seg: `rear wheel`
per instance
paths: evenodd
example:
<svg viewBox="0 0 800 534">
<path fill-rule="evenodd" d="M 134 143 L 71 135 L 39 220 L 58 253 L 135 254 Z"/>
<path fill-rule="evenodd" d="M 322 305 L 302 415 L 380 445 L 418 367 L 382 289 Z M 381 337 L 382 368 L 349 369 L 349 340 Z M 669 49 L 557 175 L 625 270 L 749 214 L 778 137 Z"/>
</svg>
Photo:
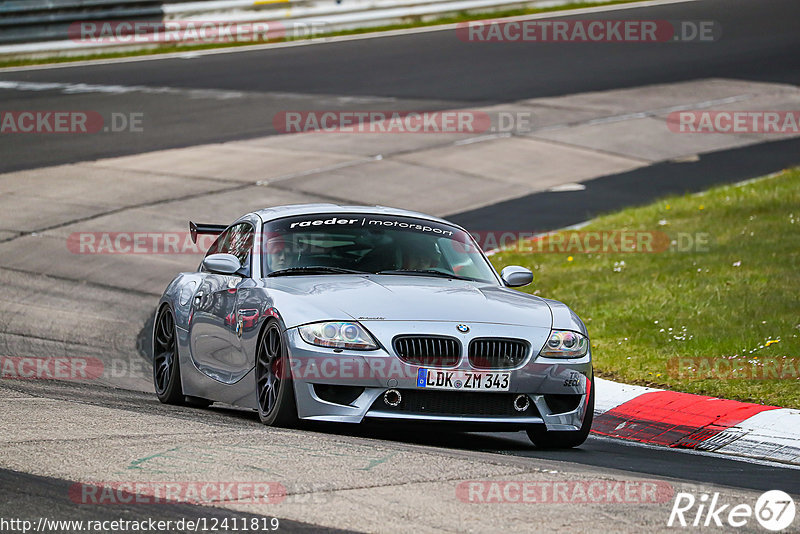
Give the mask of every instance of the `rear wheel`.
<svg viewBox="0 0 800 534">
<path fill-rule="evenodd" d="M 593 419 L 594 405 L 594 385 L 592 381 L 586 415 L 580 429 L 573 431 L 548 431 L 544 425 L 535 425 L 527 429 L 527 433 L 532 442 L 540 449 L 563 449 L 576 447 L 584 443 L 590 432 Z"/>
<path fill-rule="evenodd" d="M 174 318 L 171 311 L 168 307 L 164 307 L 159 313 L 154 324 L 153 353 L 153 374 L 155 391 L 160 401 L 166 404 L 180 405 L 184 403 L 177 352 Z"/>
<path fill-rule="evenodd" d="M 258 400 L 258 412 L 261 422 L 267 425 L 287 427 L 295 425 L 297 421 L 297 411 L 288 360 L 288 355 L 279 323 L 275 320 L 270 320 L 262 333 L 258 346 L 256 356 L 256 389 Z"/>
</svg>

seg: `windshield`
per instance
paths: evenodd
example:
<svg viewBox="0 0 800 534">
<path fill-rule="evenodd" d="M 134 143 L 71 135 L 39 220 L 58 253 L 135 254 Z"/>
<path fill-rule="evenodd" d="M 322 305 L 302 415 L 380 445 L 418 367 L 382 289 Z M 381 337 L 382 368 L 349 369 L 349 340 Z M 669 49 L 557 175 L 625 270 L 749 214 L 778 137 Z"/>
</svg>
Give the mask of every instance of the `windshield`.
<svg viewBox="0 0 800 534">
<path fill-rule="evenodd" d="M 317 214 L 279 219 L 265 224 L 263 236 L 263 272 L 268 276 L 286 274 L 339 274 L 357 272 L 422 276 L 442 276 L 497 284 L 497 277 L 469 234 L 455 227 L 422 219 L 381 215 L 347 214 Z"/>
</svg>

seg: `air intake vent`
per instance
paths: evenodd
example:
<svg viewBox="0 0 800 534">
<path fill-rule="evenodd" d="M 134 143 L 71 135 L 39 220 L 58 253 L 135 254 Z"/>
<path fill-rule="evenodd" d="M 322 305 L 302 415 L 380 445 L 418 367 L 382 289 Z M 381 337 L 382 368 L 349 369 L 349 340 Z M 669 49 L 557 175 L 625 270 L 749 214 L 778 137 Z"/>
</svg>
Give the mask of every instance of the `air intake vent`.
<svg viewBox="0 0 800 534">
<path fill-rule="evenodd" d="M 471 365 L 476 368 L 483 369 L 507 369 L 516 367 L 522 363 L 528 354 L 529 345 L 526 341 L 518 339 L 490 338 L 480 338 L 472 341 L 469 346 L 469 360 Z"/>
<path fill-rule="evenodd" d="M 402 360 L 415 365 L 441 367 L 450 367 L 458 364 L 460 357 L 460 344 L 457 339 L 444 336 L 417 336 L 407 335 L 395 337 L 393 344 L 394 350 Z"/>
<path fill-rule="evenodd" d="M 540 416 L 532 402 L 523 412 L 514 408 L 514 400 L 517 394 L 499 393 L 490 393 L 459 391 L 429 391 L 407 390 L 402 391 L 402 400 L 397 407 L 388 407 L 380 395 L 370 408 L 379 412 L 394 412 L 424 415 L 494 416 L 515 417 Z"/>
</svg>

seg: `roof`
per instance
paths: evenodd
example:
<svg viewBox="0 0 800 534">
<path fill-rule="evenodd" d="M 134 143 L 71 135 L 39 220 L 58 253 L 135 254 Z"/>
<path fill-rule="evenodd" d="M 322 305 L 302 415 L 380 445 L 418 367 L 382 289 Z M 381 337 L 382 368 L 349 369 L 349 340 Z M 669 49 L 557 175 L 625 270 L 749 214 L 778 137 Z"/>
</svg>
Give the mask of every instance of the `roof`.
<svg viewBox="0 0 800 534">
<path fill-rule="evenodd" d="M 261 209 L 254 212 L 265 222 L 279 218 L 300 215 L 346 213 L 358 213 L 420 218 L 456 226 L 443 219 L 422 213 L 396 208 L 382 206 L 344 205 L 329 203 L 314 203 L 312 204 L 299 204 L 278 206 Z"/>
</svg>

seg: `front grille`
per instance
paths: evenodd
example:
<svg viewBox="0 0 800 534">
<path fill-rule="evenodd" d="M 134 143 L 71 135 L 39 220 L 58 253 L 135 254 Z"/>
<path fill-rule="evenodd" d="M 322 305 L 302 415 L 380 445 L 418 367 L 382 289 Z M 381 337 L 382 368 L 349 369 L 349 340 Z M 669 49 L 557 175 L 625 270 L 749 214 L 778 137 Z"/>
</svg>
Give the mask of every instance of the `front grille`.
<svg viewBox="0 0 800 534">
<path fill-rule="evenodd" d="M 510 393 L 492 393 L 436 391 L 400 390 L 401 401 L 398 407 L 388 406 L 380 395 L 370 409 L 385 412 L 410 413 L 425 415 L 451 415 L 472 416 L 476 415 L 495 416 L 522 416 L 527 417 L 539 415 L 532 402 L 526 410 L 521 412 L 514 409 L 513 401 L 518 394 Z"/>
<path fill-rule="evenodd" d="M 528 351 L 529 345 L 526 341 L 518 339 L 496 338 L 479 338 L 472 341 L 469 346 L 469 362 L 473 367 L 481 369 L 506 369 L 516 367 L 522 363 L 527 355 Z"/>
<path fill-rule="evenodd" d="M 416 365 L 424 366 L 447 367 L 454 366 L 459 362 L 461 345 L 457 339 L 449 337 L 428 335 L 422 336 L 405 335 L 396 337 L 393 342 L 394 350 L 403 361 Z"/>
</svg>

